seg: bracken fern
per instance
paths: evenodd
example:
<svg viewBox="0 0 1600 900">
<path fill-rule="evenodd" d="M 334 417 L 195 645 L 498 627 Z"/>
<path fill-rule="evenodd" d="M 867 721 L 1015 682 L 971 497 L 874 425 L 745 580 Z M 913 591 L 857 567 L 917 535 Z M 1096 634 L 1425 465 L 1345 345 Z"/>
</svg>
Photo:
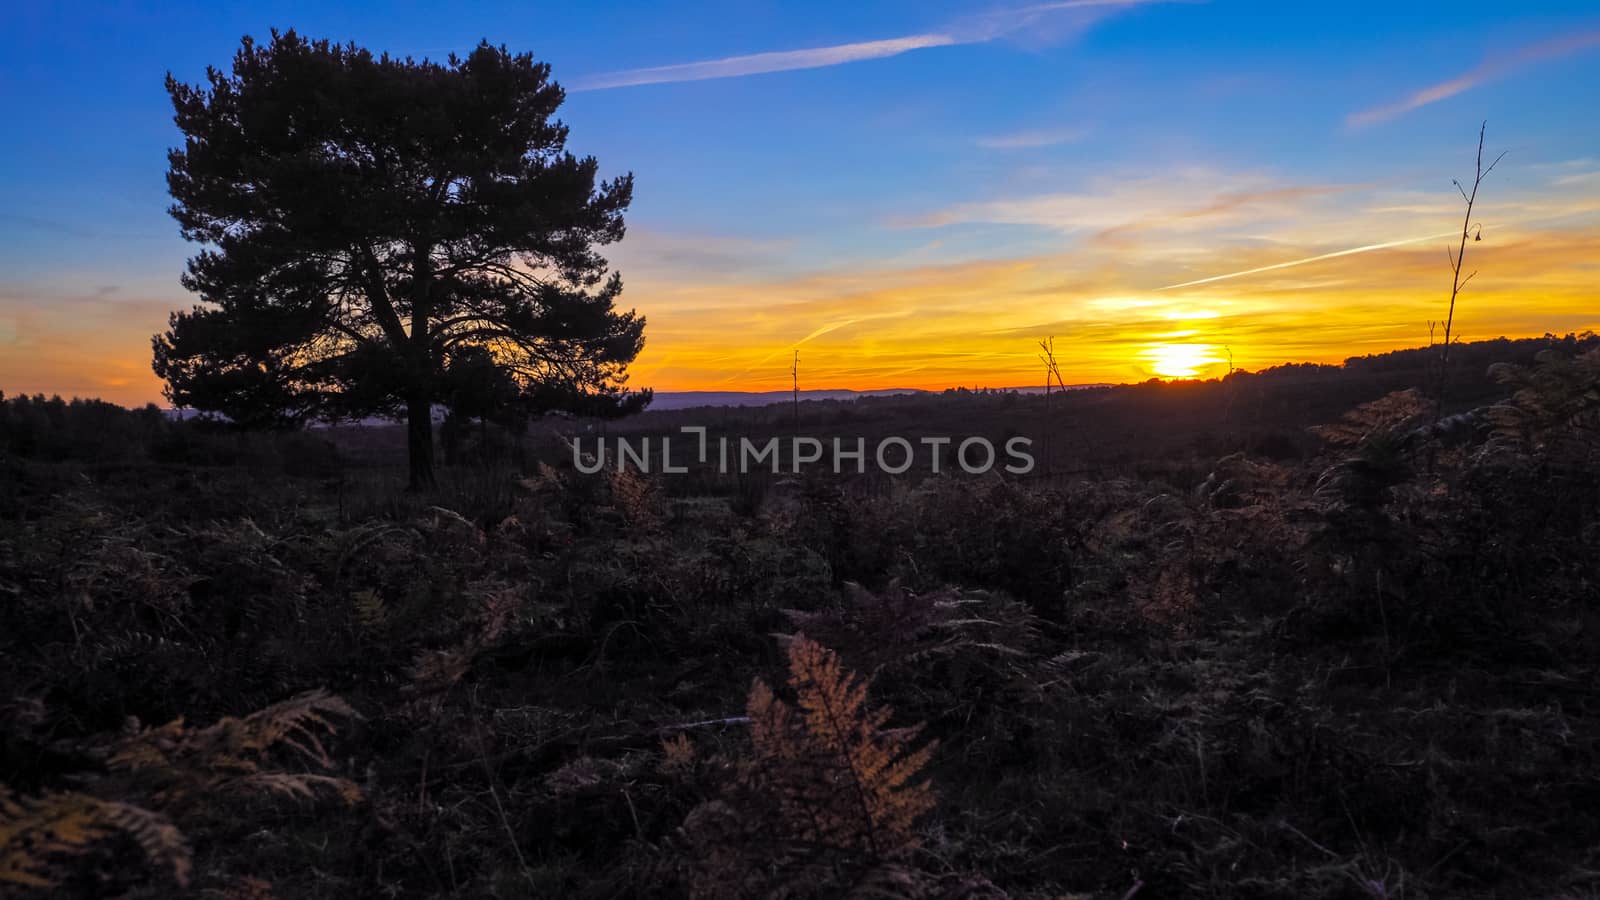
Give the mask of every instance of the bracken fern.
<svg viewBox="0 0 1600 900">
<path fill-rule="evenodd" d="M 275 753 L 326 769 L 334 765 L 321 740 L 335 731 L 334 718 L 357 719 L 359 714 L 340 698 L 319 689 L 273 705 L 241 718 L 227 717 L 206 728 L 189 728 L 181 717 L 160 727 L 135 729 L 104 750 L 108 770 L 126 778 L 163 808 L 192 809 L 218 794 L 246 796 L 274 795 L 308 801 L 325 789 L 350 804 L 360 799 L 360 789 L 347 779 L 312 773 L 281 771 L 272 766 Z"/>
<path fill-rule="evenodd" d="M 914 780 L 931 757 L 935 742 L 913 750 L 911 744 L 920 728 L 884 730 L 893 710 L 867 706 L 867 681 L 845 669 L 836 654 L 803 635 L 797 635 L 789 644 L 789 685 L 796 692 L 799 715 L 758 679 L 752 687 L 748 705 L 753 741 L 768 786 L 775 792 L 789 823 L 803 840 L 835 847 L 865 850 L 878 857 L 890 857 L 916 845 L 912 824 L 935 805 L 930 782 Z"/>
<path fill-rule="evenodd" d="M 80 792 L 56 792 L 30 797 L 19 796 L 0 784 L 0 887 L 51 889 L 57 885 L 57 864 L 67 858 L 84 855 L 120 832 L 135 841 L 151 863 L 166 867 L 179 885 L 187 886 L 192 866 L 190 852 L 179 830 L 161 815 L 130 804 L 108 801 Z"/>
</svg>

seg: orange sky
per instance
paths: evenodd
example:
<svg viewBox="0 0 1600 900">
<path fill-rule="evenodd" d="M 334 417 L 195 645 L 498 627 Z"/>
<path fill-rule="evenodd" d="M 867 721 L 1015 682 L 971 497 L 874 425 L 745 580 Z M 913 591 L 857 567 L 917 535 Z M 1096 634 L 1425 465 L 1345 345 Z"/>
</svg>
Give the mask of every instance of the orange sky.
<svg viewBox="0 0 1600 900">
<path fill-rule="evenodd" d="M 1287 361 L 1337 362 L 1349 356 L 1427 343 L 1429 321 L 1442 318 L 1448 298 L 1449 275 L 1443 239 L 1174 290 L 1129 289 L 1112 273 L 1073 255 L 843 273 L 775 281 L 690 287 L 644 284 L 630 289 L 630 300 L 649 316 L 648 347 L 633 368 L 632 384 L 668 390 L 763 390 L 789 387 L 791 351 L 800 349 L 802 387 L 856 388 L 1032 385 L 1042 380 L 1036 341 L 1053 334 L 1064 377 L 1078 383 L 1135 381 L 1150 377 L 1214 376 L 1226 370 L 1228 349 L 1236 366 L 1252 370 Z M 1600 232 L 1506 231 L 1469 246 L 1469 267 L 1480 270 L 1460 302 L 1457 328 L 1466 340 L 1600 328 L 1594 284 L 1600 258 Z M 159 399 L 159 384 L 149 370 L 148 333 L 160 328 L 169 302 L 157 299 L 117 302 L 87 298 L 70 306 L 34 309 L 20 323 L 35 339 L 10 349 L 0 366 L 0 383 L 6 390 L 96 396 L 130 405 Z M 1188 274 L 1229 272 L 1298 258 L 1275 247 L 1234 252 Z"/>
<path fill-rule="evenodd" d="M 1214 376 L 1226 371 L 1228 351 L 1239 368 L 1256 369 L 1288 361 L 1338 362 L 1345 357 L 1428 343 L 1428 321 L 1443 319 L 1450 285 L 1444 232 L 1460 214 L 1450 195 L 1395 194 L 1363 186 L 1243 189 L 1253 180 L 1203 173 L 1165 180 L 1106 181 L 1085 192 L 950 210 L 924 221 L 889 221 L 884 228 L 935 231 L 951 220 L 1012 221 L 1062 229 L 1061 252 L 942 263 L 935 233 L 918 251 L 877 266 L 844 266 L 778 277 L 719 270 L 706 260 L 784 252 L 740 239 L 659 235 L 637 229 L 613 255 L 628 281 L 624 300 L 648 316 L 647 348 L 634 367 L 631 384 L 665 390 L 762 390 L 788 388 L 791 354 L 798 347 L 802 388 L 855 388 L 1037 385 L 1043 381 L 1036 342 L 1053 334 L 1063 376 L 1076 383 L 1137 381 L 1150 377 Z M 1600 163 L 1580 161 L 1521 177 L 1521 189 L 1483 203 L 1484 241 L 1469 243 L 1468 269 L 1480 271 L 1461 299 L 1457 332 L 1466 340 L 1600 329 L 1595 287 L 1600 260 Z M 167 311 L 193 302 L 179 289 L 135 291 L 126 287 L 41 299 L 21 293 L 0 308 L 0 389 L 101 397 L 128 405 L 160 400 L 160 386 L 149 369 L 149 335 L 163 326 Z M 1425 235 L 1426 240 L 1184 287 L 1174 284 Z"/>
</svg>

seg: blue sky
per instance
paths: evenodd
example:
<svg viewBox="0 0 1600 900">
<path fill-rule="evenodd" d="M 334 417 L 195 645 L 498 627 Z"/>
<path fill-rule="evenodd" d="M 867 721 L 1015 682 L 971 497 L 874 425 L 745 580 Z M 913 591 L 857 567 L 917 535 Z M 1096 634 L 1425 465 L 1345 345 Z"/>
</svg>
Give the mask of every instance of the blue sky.
<svg viewBox="0 0 1600 900">
<path fill-rule="evenodd" d="M 1444 280 L 1443 240 L 1296 268 L 1294 282 L 1243 277 L 1172 302 L 1170 283 L 1460 227 L 1449 178 L 1468 175 L 1478 122 L 1488 119 L 1491 148 L 1511 151 L 1486 192 L 1485 225 L 1521 249 L 1485 275 L 1480 335 L 1588 324 L 1600 162 L 1600 12 L 1594 3 L 1094 2 L 1066 3 L 341 4 L 11 4 L 0 15 L 0 114 L 9 125 L 0 149 L 0 389 L 100 394 L 128 402 L 157 398 L 147 345 L 168 310 L 192 304 L 176 282 L 189 248 L 165 213 L 165 149 L 177 142 L 162 76 L 199 81 L 207 64 L 226 66 L 241 36 L 280 27 L 400 54 L 438 57 L 485 39 L 544 58 L 571 92 L 564 112 L 574 148 L 638 179 L 629 237 L 612 255 L 628 282 L 627 300 L 651 319 L 637 381 L 665 388 L 765 386 L 787 377 L 787 347 L 808 342 L 819 387 L 1015 382 L 1032 363 L 1028 334 L 1053 330 L 1083 345 L 1082 380 L 1162 375 L 1160 359 L 1188 358 L 1202 374 L 1224 341 L 1258 365 L 1425 341 L 1423 295 Z M 1350 327 L 1286 341 L 1263 338 L 1318 310 Z M 1391 277 L 1377 290 L 1362 280 L 1380 270 Z M 1439 257 L 1431 274 L 1417 262 L 1424 250 Z M 1373 321 L 1399 303 L 1392 328 Z"/>
</svg>

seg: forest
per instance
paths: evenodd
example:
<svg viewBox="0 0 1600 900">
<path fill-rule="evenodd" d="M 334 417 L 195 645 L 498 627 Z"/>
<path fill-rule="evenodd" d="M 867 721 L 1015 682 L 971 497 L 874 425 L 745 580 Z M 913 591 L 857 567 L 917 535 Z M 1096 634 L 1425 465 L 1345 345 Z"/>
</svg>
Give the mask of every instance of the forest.
<svg viewBox="0 0 1600 900">
<path fill-rule="evenodd" d="M 1317 897 L 1334 898 L 1590 896 L 1600 889 L 1600 729 L 1595 718 L 1600 515 L 1600 340 L 1583 335 L 1460 345 L 1448 410 L 1418 385 L 1426 350 L 1191 382 L 1034 394 L 971 391 L 751 409 L 650 412 L 605 427 L 667 432 L 693 419 L 735 432 L 918 427 L 928 434 L 1010 428 L 1056 444 L 1035 473 L 890 477 L 580 474 L 564 441 L 596 423 L 560 416 L 524 435 L 485 425 L 456 434 L 431 489 L 407 492 L 404 427 L 253 431 L 89 401 L 4 397 L 0 423 L 0 893 L 20 897 Z"/>
</svg>

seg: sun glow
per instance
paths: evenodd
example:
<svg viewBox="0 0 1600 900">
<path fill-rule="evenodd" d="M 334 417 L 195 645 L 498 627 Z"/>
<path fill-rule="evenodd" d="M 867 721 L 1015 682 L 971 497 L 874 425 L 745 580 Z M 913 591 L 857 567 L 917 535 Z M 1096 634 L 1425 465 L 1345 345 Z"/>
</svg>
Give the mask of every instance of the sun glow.
<svg viewBox="0 0 1600 900">
<path fill-rule="evenodd" d="M 1222 361 L 1215 353 L 1216 348 L 1209 344 L 1189 343 L 1161 343 L 1148 346 L 1141 356 L 1148 362 L 1152 373 L 1165 378 L 1194 378 L 1202 374 L 1205 369 Z"/>
</svg>

